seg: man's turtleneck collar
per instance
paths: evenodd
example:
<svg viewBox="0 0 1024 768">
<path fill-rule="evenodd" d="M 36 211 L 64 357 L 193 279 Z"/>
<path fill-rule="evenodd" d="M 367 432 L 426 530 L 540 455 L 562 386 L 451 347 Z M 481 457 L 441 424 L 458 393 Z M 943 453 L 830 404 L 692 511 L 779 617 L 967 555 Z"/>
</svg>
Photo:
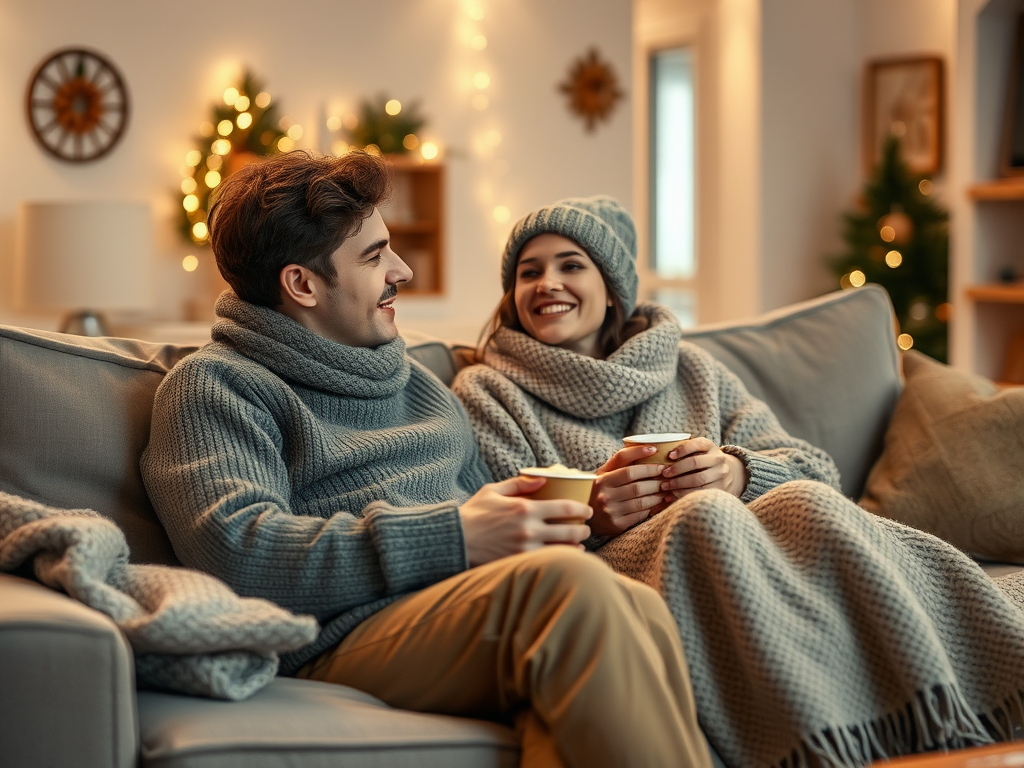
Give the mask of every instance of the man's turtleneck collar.
<svg viewBox="0 0 1024 768">
<path fill-rule="evenodd" d="M 217 300 L 214 311 L 219 319 L 212 328 L 212 340 L 229 346 L 272 371 L 283 379 L 307 387 L 349 396 L 369 398 L 390 397 L 405 386 L 410 374 L 410 365 L 405 353 L 405 342 L 400 336 L 375 348 L 351 347 L 330 340 L 306 328 L 281 312 L 242 300 L 233 291 L 227 290 Z"/>
</svg>

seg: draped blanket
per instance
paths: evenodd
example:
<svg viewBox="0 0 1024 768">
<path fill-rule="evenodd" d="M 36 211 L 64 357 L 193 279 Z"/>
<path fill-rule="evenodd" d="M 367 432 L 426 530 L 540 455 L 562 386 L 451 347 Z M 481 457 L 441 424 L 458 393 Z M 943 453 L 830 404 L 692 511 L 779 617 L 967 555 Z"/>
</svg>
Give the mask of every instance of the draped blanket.
<svg viewBox="0 0 1024 768">
<path fill-rule="evenodd" d="M 318 624 L 312 617 L 294 615 L 265 600 L 239 597 L 222 582 L 204 573 L 170 566 L 129 564 L 127 543 L 117 525 L 92 511 L 56 509 L 0 492 L 0 571 L 11 571 L 31 561 L 38 580 L 111 617 L 127 638 L 134 650 L 137 681 L 143 687 L 236 700 L 244 699 L 271 681 L 278 670 L 278 653 L 308 645 L 317 636 Z"/>
<path fill-rule="evenodd" d="M 721 491 L 696 492 L 597 551 L 617 570 L 656 587 L 667 601 L 680 628 L 703 730 L 726 763 L 734 768 L 866 765 L 875 759 L 940 748 L 956 748 L 1012 738 L 1014 728 L 1024 720 L 1024 574 L 991 580 L 971 559 L 933 536 L 869 514 L 826 485 L 810 481 L 791 481 L 746 504 Z"/>
</svg>

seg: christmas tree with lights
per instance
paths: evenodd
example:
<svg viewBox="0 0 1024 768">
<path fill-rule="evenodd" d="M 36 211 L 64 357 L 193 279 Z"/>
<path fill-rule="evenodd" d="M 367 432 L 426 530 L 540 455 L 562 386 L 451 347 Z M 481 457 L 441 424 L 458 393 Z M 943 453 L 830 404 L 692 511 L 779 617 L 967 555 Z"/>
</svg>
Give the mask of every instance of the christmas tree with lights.
<svg viewBox="0 0 1024 768">
<path fill-rule="evenodd" d="M 830 260 L 843 289 L 855 289 L 867 283 L 877 283 L 887 290 L 896 312 L 899 347 L 904 350 L 913 348 L 943 362 L 948 360 L 948 322 L 951 312 L 948 296 L 948 213 L 930 197 L 932 185 L 930 180 L 912 174 L 901 158 L 898 138 L 891 136 L 885 144 L 881 160 L 866 184 L 856 210 L 843 214 L 843 236 L 847 252 Z"/>
<path fill-rule="evenodd" d="M 180 231 L 189 244 L 205 245 L 208 240 L 207 216 L 210 194 L 227 175 L 254 160 L 294 148 L 294 142 L 285 132 L 280 124 L 276 105 L 257 79 L 247 70 L 238 86 L 229 88 L 224 92 L 222 100 L 213 105 L 210 117 L 201 127 L 197 148 L 189 152 L 182 170 Z"/>
</svg>

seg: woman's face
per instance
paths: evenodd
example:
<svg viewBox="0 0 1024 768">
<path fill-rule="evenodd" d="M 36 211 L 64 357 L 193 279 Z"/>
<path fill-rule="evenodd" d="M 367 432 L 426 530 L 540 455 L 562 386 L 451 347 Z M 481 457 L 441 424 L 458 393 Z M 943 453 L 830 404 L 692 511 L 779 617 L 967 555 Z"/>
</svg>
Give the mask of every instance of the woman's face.
<svg viewBox="0 0 1024 768">
<path fill-rule="evenodd" d="M 611 304 L 602 274 L 586 252 L 574 241 L 557 234 L 545 233 L 530 239 L 520 251 L 516 272 L 514 298 L 519 320 L 526 333 L 543 343 L 568 349 L 587 356 L 599 357 L 598 338 L 608 308 Z"/>
</svg>

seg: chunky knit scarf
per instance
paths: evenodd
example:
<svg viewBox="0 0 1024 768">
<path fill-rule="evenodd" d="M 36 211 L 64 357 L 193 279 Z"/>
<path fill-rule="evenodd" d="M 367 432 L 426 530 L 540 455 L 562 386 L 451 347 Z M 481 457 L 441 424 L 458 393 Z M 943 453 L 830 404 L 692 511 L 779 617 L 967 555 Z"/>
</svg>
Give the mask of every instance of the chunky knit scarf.
<svg viewBox="0 0 1024 768">
<path fill-rule="evenodd" d="M 497 479 L 516 475 L 520 467 L 558 463 L 592 471 L 623 446 L 622 437 L 631 434 L 680 431 L 706 437 L 745 462 L 751 477 L 743 501 L 750 501 L 786 480 L 805 478 L 820 480 L 838 488 L 839 474 L 829 455 L 786 432 L 766 404 L 750 395 L 739 378 L 699 347 L 680 340 L 680 327 L 671 312 L 655 304 L 642 304 L 637 310 L 648 321 L 648 329 L 631 337 L 607 359 L 596 359 L 542 343 L 521 332 L 502 327 L 484 354 L 484 364 L 467 367 L 456 378 L 452 389 L 466 406 L 484 459 Z"/>
<path fill-rule="evenodd" d="M 491 478 L 477 451 L 466 415 L 450 391 L 423 367 L 407 358 L 401 338 L 373 349 L 342 346 L 317 335 L 277 311 L 249 304 L 227 291 L 215 306 L 221 319 L 213 328 L 214 342 L 182 361 L 167 375 L 156 393 L 150 441 L 141 461 L 142 475 L 155 509 L 183 564 L 217 575 L 241 595 L 265 597 L 296 613 L 314 615 L 324 627 L 314 644 L 281 658 L 282 669 L 288 673 L 340 641 L 355 625 L 399 597 L 463 571 L 467 566 L 458 506 Z"/>
</svg>

